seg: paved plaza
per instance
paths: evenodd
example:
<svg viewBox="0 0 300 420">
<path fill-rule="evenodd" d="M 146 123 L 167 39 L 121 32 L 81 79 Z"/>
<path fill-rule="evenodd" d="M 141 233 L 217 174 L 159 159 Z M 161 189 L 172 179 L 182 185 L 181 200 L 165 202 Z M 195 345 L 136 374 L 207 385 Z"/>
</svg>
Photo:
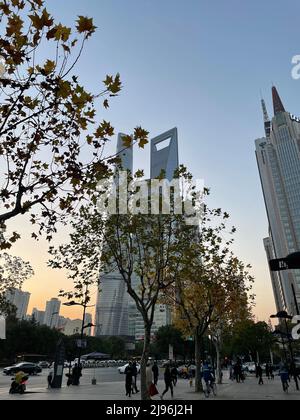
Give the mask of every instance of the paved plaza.
<svg viewBox="0 0 300 420">
<path fill-rule="evenodd" d="M 48 390 L 43 383 L 46 379 L 46 375 L 29 379 L 26 395 L 16 395 L 12 396 L 8 394 L 8 390 L 10 379 L 5 377 L 1 378 L 0 387 L 0 400 L 85 400 L 136 401 L 140 401 L 140 394 L 134 395 L 130 399 L 125 396 L 125 379 L 123 375 L 114 377 L 112 381 L 108 382 L 97 382 L 97 385 L 91 385 L 92 371 L 85 371 L 83 376 L 82 383 L 79 387 L 71 387 L 67 388 L 65 384 L 61 390 Z M 217 397 L 210 397 L 207 401 L 220 400 L 300 400 L 300 391 L 297 392 L 292 381 L 288 395 L 283 393 L 280 380 L 277 376 L 274 381 L 269 381 L 265 378 L 265 384 L 259 387 L 257 379 L 249 376 L 244 384 L 238 384 L 227 379 L 227 374 L 225 371 L 224 380 L 224 384 L 218 387 Z M 174 401 L 207 400 L 203 394 L 196 394 L 190 386 L 189 382 L 185 380 L 179 380 L 177 386 L 174 390 Z M 158 388 L 161 393 L 164 389 L 164 382 L 160 380 Z M 171 401 L 171 397 L 168 393 L 165 398 L 165 401 Z M 155 401 L 160 401 L 159 396 L 154 398 Z"/>
</svg>

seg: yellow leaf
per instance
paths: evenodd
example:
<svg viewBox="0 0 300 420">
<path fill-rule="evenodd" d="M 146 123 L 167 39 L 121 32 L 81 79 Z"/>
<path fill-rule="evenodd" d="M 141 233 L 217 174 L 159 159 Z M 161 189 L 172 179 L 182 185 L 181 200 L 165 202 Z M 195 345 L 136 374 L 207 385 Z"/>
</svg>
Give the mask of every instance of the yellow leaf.
<svg viewBox="0 0 300 420">
<path fill-rule="evenodd" d="M 96 27 L 93 23 L 93 18 L 83 17 L 85 16 L 79 16 L 77 21 L 77 25 L 76 28 L 79 33 L 86 33 L 86 37 L 88 37 L 92 35 L 93 32 L 94 34 Z"/>
</svg>

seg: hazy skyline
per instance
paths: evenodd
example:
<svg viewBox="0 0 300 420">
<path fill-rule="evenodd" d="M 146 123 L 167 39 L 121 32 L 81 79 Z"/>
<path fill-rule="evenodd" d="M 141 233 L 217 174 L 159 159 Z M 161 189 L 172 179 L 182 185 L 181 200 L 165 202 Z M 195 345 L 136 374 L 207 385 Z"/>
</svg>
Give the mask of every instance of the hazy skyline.
<svg viewBox="0 0 300 420">
<path fill-rule="evenodd" d="M 185 2 L 174 0 L 130 0 L 126 2 L 119 0 L 75 0 L 70 4 L 48 0 L 46 3 L 50 13 L 70 26 L 78 14 L 93 16 L 98 29 L 89 42 L 76 71 L 83 83 L 92 90 L 99 86 L 106 74 L 120 72 L 124 87 L 119 97 L 114 99 L 109 110 L 100 112 L 100 116 L 110 121 L 118 132 L 131 132 L 136 125 L 142 125 L 153 137 L 176 126 L 179 133 L 179 158 L 197 178 L 205 180 L 206 186 L 211 187 L 211 203 L 229 212 L 233 223 L 237 228 L 235 251 L 240 258 L 253 266 L 252 272 L 256 279 L 255 290 L 257 297 L 256 313 L 260 319 L 268 319 L 275 307 L 262 239 L 268 234 L 268 227 L 255 156 L 255 139 L 264 136 L 262 113 L 260 106 L 260 89 L 271 113 L 271 85 L 276 85 L 287 110 L 296 115 L 300 113 L 297 101 L 300 88 L 300 82 L 291 79 L 292 57 L 300 53 L 298 21 L 300 5 L 296 0 L 288 0 L 284 3 L 271 1 L 246 3 L 235 0 L 204 1 L 192 0 Z M 11 252 L 31 261 L 36 273 L 35 277 L 24 284 L 24 290 L 31 292 L 30 310 L 34 307 L 42 308 L 47 299 L 57 296 L 58 290 L 71 287 L 64 273 L 47 269 L 47 244 L 43 240 L 37 243 L 30 239 L 31 226 L 20 217 L 7 225 L 21 230 L 23 238 Z M 149 170 L 149 146 L 143 151 L 137 151 L 135 158 L 135 167 Z M 78 316 L 81 312 L 64 308 L 63 315 Z M 62 230 L 57 241 L 67 236 Z M 109 147 L 115 148 L 116 141 Z"/>
</svg>

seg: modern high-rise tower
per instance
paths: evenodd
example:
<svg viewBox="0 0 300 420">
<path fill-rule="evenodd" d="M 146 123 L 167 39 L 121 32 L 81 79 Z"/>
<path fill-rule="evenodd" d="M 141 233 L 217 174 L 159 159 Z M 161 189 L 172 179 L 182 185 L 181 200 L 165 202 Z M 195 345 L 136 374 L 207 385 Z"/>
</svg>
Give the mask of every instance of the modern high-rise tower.
<svg viewBox="0 0 300 420">
<path fill-rule="evenodd" d="M 97 300 L 96 311 L 96 321 L 95 336 L 129 336 L 128 325 L 128 296 L 125 283 L 121 275 L 118 270 L 112 268 L 112 271 L 108 274 L 100 273 L 100 287 Z M 124 147 L 123 140 L 124 134 L 120 133 L 118 137 L 117 150 L 117 154 L 120 160 L 120 170 L 133 172 L 133 147 L 126 148 Z M 116 167 L 116 177 L 118 172 Z M 105 244 L 104 246 L 104 253 L 105 251 Z"/>
<path fill-rule="evenodd" d="M 28 307 L 31 294 L 18 289 L 9 289 L 6 293 L 6 300 L 16 307 L 16 315 L 17 319 L 25 319 L 27 314 Z"/>
<path fill-rule="evenodd" d="M 134 336 L 138 340 L 143 339 L 144 333 L 144 322 L 140 313 L 137 309 L 135 303 L 132 298 L 128 295 L 125 283 L 120 273 L 113 268 L 109 274 L 100 274 L 100 288 L 96 308 L 96 336 Z M 178 140 L 177 127 L 151 140 L 151 179 L 158 177 L 163 172 L 166 179 L 173 181 L 174 173 L 179 166 L 178 155 Z M 120 166 L 122 170 L 133 172 L 133 148 L 124 149 L 123 140 L 124 134 L 119 134 L 118 141 L 117 152 L 120 159 Z M 159 329 L 163 325 L 169 324 L 171 319 L 170 308 L 164 305 L 158 305 L 154 317 L 153 333 Z M 139 280 L 135 275 L 132 281 L 133 285 L 138 291 L 139 285 Z"/>
<path fill-rule="evenodd" d="M 269 224 L 269 237 L 264 240 L 265 249 L 269 260 L 275 258 L 282 258 L 294 252 L 300 251 L 300 120 L 286 111 L 276 88 L 272 87 L 274 117 L 270 120 L 264 100 L 262 101 L 265 129 L 265 137 L 256 140 L 256 154 L 263 192 Z M 286 310 L 291 314 L 296 314 L 296 306 L 292 288 L 296 291 L 296 299 L 300 305 L 300 269 L 278 272 L 271 272 L 271 277 L 275 300 L 278 311 Z"/>
<path fill-rule="evenodd" d="M 59 320 L 59 316 L 61 304 L 60 300 L 56 298 L 52 298 L 51 300 L 46 302 L 45 316 L 44 321 L 44 325 L 46 325 L 51 328 L 57 328 L 58 326 Z"/>
</svg>

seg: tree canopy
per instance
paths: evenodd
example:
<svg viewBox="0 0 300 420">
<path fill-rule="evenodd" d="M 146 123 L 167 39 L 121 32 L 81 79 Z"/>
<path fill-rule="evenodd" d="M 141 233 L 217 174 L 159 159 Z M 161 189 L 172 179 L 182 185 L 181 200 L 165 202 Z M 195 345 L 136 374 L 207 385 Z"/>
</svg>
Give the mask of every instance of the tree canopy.
<svg viewBox="0 0 300 420">
<path fill-rule="evenodd" d="M 107 75 L 102 83 L 95 87 L 95 92 L 90 92 L 80 83 L 79 76 L 74 73 L 76 66 L 82 55 L 86 43 L 96 30 L 93 19 L 85 16 L 78 16 L 74 26 L 70 27 L 56 21 L 46 8 L 43 0 L 0 0 L 0 21 L 2 29 L 0 39 L 1 70 L 0 83 L 0 228 L 4 234 L 0 241 L 0 249 L 8 249 L 20 236 L 19 232 L 8 231 L 7 222 L 19 215 L 27 214 L 32 224 L 37 227 L 31 235 L 36 239 L 41 232 L 46 233 L 47 240 L 51 240 L 58 221 L 65 221 L 67 216 L 86 199 L 91 201 L 95 200 L 97 182 L 110 174 L 110 164 L 115 160 L 116 156 L 105 156 L 104 147 L 114 134 L 114 129 L 108 121 L 100 119 L 98 110 L 102 107 L 108 108 L 110 99 L 118 94 L 122 87 L 120 75 Z M 140 127 L 136 127 L 133 136 L 126 136 L 124 147 L 137 143 L 142 147 L 147 143 L 147 132 Z"/>
</svg>

